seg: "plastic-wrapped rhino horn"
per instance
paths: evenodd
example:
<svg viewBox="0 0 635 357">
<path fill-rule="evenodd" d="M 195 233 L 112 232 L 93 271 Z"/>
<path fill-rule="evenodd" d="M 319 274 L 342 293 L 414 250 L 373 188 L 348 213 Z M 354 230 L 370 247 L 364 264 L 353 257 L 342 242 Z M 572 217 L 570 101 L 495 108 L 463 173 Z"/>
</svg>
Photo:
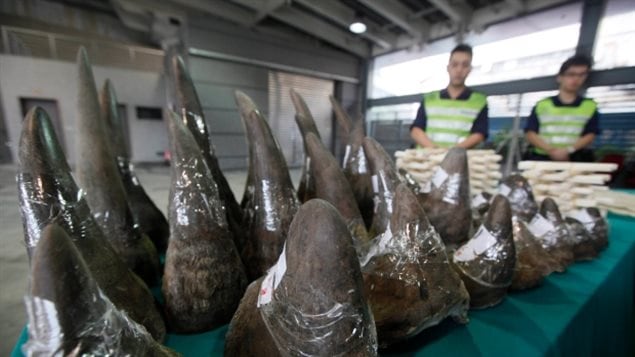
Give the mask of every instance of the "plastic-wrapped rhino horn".
<svg viewBox="0 0 635 357">
<path fill-rule="evenodd" d="M 594 243 L 594 239 L 579 220 L 571 217 L 565 217 L 565 223 L 571 235 L 573 243 L 572 249 L 575 261 L 580 261 L 591 260 L 597 257 L 599 253 Z"/>
<path fill-rule="evenodd" d="M 388 228 L 392 214 L 393 206 L 393 198 L 396 187 L 401 181 L 394 163 L 388 154 L 380 144 L 372 138 L 366 137 L 363 142 L 363 149 L 368 160 L 372 183 L 375 203 L 374 212 L 371 229 L 369 231 L 371 237 L 381 234 Z"/>
<path fill-rule="evenodd" d="M 172 66 L 175 79 L 175 89 L 178 111 L 202 151 L 215 182 L 216 182 L 219 190 L 220 197 L 226 207 L 226 214 L 228 223 L 233 235 L 234 240 L 238 248 L 241 249 L 246 239 L 246 233 L 242 226 L 242 210 L 236 199 L 226 178 L 221 170 L 211 142 L 204 113 L 192 80 L 183 60 L 180 56 L 175 56 L 172 61 Z"/>
<path fill-rule="evenodd" d="M 451 267 L 446 254 L 444 246 L 438 234 L 430 224 L 414 193 L 403 183 L 396 188 L 393 213 L 390 224 L 390 230 L 369 243 L 366 255 L 362 259 L 362 269 L 368 300 L 374 315 L 380 346 L 384 347 L 417 334 L 422 330 L 437 324 L 446 317 L 451 316 L 460 322 L 467 322 L 467 313 L 470 297 L 460 277 Z"/>
<path fill-rule="evenodd" d="M 139 225 L 141 231 L 149 237 L 159 252 L 165 252 L 169 235 L 169 227 L 166 218 L 149 197 L 138 179 L 131 162 L 124 137 L 124 126 L 123 119 L 119 115 L 116 95 L 110 80 L 106 80 L 100 94 L 100 105 L 103 117 L 106 122 L 112 151 L 117 161 L 119 171 L 134 221 Z"/>
<path fill-rule="evenodd" d="M 305 143 L 305 159 L 303 164 L 302 171 L 298 188 L 298 197 L 301 203 L 315 197 L 315 184 L 313 174 L 310 170 L 311 157 L 306 150 L 306 135 L 309 133 L 313 133 L 320 139 L 320 135 L 313 117 L 306 103 L 299 93 L 292 89 L 291 88 L 290 94 L 296 113 L 295 119 Z"/>
<path fill-rule="evenodd" d="M 571 265 L 574 261 L 573 246 L 573 241 L 569 230 L 563 218 L 555 201 L 551 198 L 545 198 L 541 204 L 539 212 L 530 223 L 529 227 L 539 240 L 540 239 L 543 246 L 559 264 L 556 271 L 561 272 L 565 271 L 567 266 Z"/>
<path fill-rule="evenodd" d="M 607 221 L 602 215 L 598 208 L 594 207 L 585 207 L 587 208 L 582 208 L 572 213 L 572 217 L 579 221 L 590 234 L 593 239 L 593 244 L 598 252 L 606 248 L 608 244 L 608 240 L 609 230 Z"/>
<path fill-rule="evenodd" d="M 431 223 L 440 235 L 448 249 L 452 249 L 468 240 L 472 222 L 467 154 L 466 149 L 455 147 L 450 149 L 433 175 L 428 187 L 423 191 L 429 191 L 423 200 L 422 205 Z"/>
<path fill-rule="evenodd" d="M 34 252 L 31 269 L 30 291 L 25 300 L 28 318 L 29 339 L 23 347 L 27 355 L 119 355 L 152 356 L 178 356 L 179 354 L 157 343 L 143 327 L 129 318 L 127 314 L 116 308 L 103 293 L 91 275 L 85 261 L 64 230 L 53 223 L 45 228 Z"/>
<path fill-rule="evenodd" d="M 345 111 L 340 104 L 334 97 L 330 95 L 329 99 L 332 105 L 333 110 L 335 114 L 336 119 L 342 127 L 345 135 L 349 136 L 353 128 L 353 121 L 350 117 Z"/>
<path fill-rule="evenodd" d="M 226 220 L 225 211 L 215 183 L 203 156 L 191 133 L 175 113 L 169 112 L 170 116 L 168 124 L 172 155 L 172 181 L 169 200 L 169 218 L 171 235 L 167 252 L 162 290 L 165 301 L 165 308 L 169 327 L 177 332 L 188 333 L 205 331 L 229 322 L 244 292 L 247 282 L 245 272 Z"/>
<path fill-rule="evenodd" d="M 463 280 L 470 294 L 470 304 L 472 308 L 486 308 L 500 303 L 506 294 L 507 289 L 511 285 L 516 261 L 516 256 L 512 232 L 512 217 L 511 210 L 508 200 L 500 195 L 496 195 L 493 200 L 483 223 L 475 235 L 466 243 L 457 249 L 453 256 L 453 265 Z"/>
<path fill-rule="evenodd" d="M 155 307 L 154 299 L 149 289 L 136 275 L 132 273 L 105 237 L 93 218 L 87 203 L 71 175 L 70 169 L 55 135 L 53 127 L 45 111 L 37 106 L 29 111 L 24 120 L 19 147 L 19 160 L 18 189 L 27 250 L 30 256 L 41 238 L 43 227 L 54 222 L 65 229 L 83 256 L 94 278 L 108 298 L 121 310 L 126 311 L 131 318 L 142 324 L 158 341 L 162 341 L 165 335 L 165 325 L 159 312 Z"/>
<path fill-rule="evenodd" d="M 305 137 L 306 147 L 308 153 L 313 159 L 310 167 L 314 177 L 316 192 L 315 196 L 328 202 L 337 208 L 347 224 L 347 225 L 356 245 L 368 241 L 368 235 L 363 220 L 353 193 L 347 180 L 339 166 L 336 160 L 324 146 L 318 137 L 312 133 L 308 133 Z"/>
<path fill-rule="evenodd" d="M 516 252 L 516 261 L 512 283 L 509 290 L 523 290 L 532 288 L 540 285 L 544 278 L 557 269 L 558 264 L 544 248 L 539 241 L 531 232 L 528 228 L 526 222 L 515 216 L 513 218 L 513 235 Z"/>
<path fill-rule="evenodd" d="M 304 202 L 316 197 L 315 176 L 314 178 L 315 173 L 311 169 L 312 160 L 315 160 L 308 151 L 306 141 L 306 135 L 310 133 L 320 138 L 320 136 L 314 121 L 301 114 L 296 114 L 295 119 L 297 124 L 300 129 L 304 144 L 305 154 L 300 180 L 297 193 L 300 202 Z"/>
<path fill-rule="evenodd" d="M 110 148 L 105 124 L 101 117 L 96 87 L 92 72 L 85 49 L 83 47 L 78 51 L 77 60 L 79 74 L 78 87 L 78 116 L 77 120 L 78 148 L 77 175 L 80 186 L 86 190 L 86 199 L 91 211 L 104 234 L 129 267 L 151 286 L 157 282 L 159 275 L 159 259 L 156 249 L 148 237 L 137 229 L 127 201 L 124 186 L 120 177 L 115 158 Z"/>
<path fill-rule="evenodd" d="M 375 327 L 370 309 L 365 299 L 362 276 L 352 239 L 343 220 L 335 208 L 324 200 L 316 199 L 307 202 L 299 209 L 293 221 L 285 247 L 277 262 L 262 279 L 251 285 L 230 325 L 225 344 L 227 356 L 277 355 L 372 356 L 376 355 L 377 344 Z M 271 347 L 266 346 L 273 340 L 279 352 L 271 354 Z M 260 292 L 253 292 L 258 287 Z"/>
<path fill-rule="evenodd" d="M 373 191 L 368 159 L 362 145 L 365 135 L 364 124 L 363 120 L 359 119 L 354 123 L 346 148 L 346 151 L 343 163 L 343 170 L 353 190 L 361 212 L 367 227 L 371 227 L 374 209 Z"/>
<path fill-rule="evenodd" d="M 245 203 L 245 220 L 248 233 L 247 240 L 241 254 L 242 259 L 246 266 L 248 277 L 252 280 L 262 276 L 276 261 L 283 247 L 290 224 L 299 206 L 284 156 L 265 119 L 258 110 L 254 110 L 253 100 L 238 90 L 235 95 L 241 114 L 249 145 L 249 170 L 251 177 L 247 184 L 253 186 L 246 189 L 250 194 L 249 201 Z"/>
<path fill-rule="evenodd" d="M 522 176 L 518 174 L 513 174 L 503 179 L 499 186 L 499 193 L 507 198 L 510 203 L 513 215 L 526 222 L 530 222 L 538 211 L 538 206 L 534 198 L 531 186 L 527 180 Z"/>
</svg>

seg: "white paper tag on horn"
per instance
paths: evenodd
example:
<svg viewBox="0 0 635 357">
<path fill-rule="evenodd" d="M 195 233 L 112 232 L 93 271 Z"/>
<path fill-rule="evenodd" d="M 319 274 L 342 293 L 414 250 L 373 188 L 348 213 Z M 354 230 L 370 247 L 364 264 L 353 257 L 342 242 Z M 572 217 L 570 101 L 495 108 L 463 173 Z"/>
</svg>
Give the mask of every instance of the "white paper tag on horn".
<svg viewBox="0 0 635 357">
<path fill-rule="evenodd" d="M 373 175 L 371 177 L 371 181 L 374 194 L 379 192 L 378 183 L 378 177 L 377 175 Z"/>
<path fill-rule="evenodd" d="M 459 262 L 473 260 L 477 256 L 482 254 L 493 246 L 497 243 L 497 239 L 486 229 L 484 225 L 481 225 L 479 229 L 473 238 L 469 240 L 466 244 L 459 248 L 454 254 L 454 260 Z"/>
<path fill-rule="evenodd" d="M 448 176 L 447 172 L 443 169 L 443 168 L 439 167 L 438 168 L 434 174 L 431 181 L 432 183 L 435 187 L 439 187 L 447 180 Z"/>
<path fill-rule="evenodd" d="M 348 162 L 351 149 L 351 145 L 346 145 L 345 150 L 344 158 L 343 159 L 342 168 L 345 168 L 347 163 Z"/>
<path fill-rule="evenodd" d="M 573 211 L 569 216 L 579 221 L 584 224 L 587 223 L 592 222 L 595 220 L 588 213 L 586 209 L 581 209 Z"/>
<path fill-rule="evenodd" d="M 477 194 L 472 200 L 471 207 L 473 208 L 477 208 L 483 204 L 487 203 L 488 202 L 483 195 L 484 194 Z"/>
<path fill-rule="evenodd" d="M 367 160 L 364 151 L 362 147 L 358 148 L 357 157 L 358 173 L 361 174 L 366 174 L 368 171 L 367 164 Z"/>
<path fill-rule="evenodd" d="M 555 229 L 554 225 L 548 220 L 540 214 L 538 212 L 532 219 L 528 226 L 527 226 L 531 233 L 538 238 L 542 237 L 548 232 Z"/>
<path fill-rule="evenodd" d="M 273 293 L 280 283 L 286 271 L 286 242 L 276 264 L 269 269 L 261 285 L 258 297 L 257 306 L 258 307 L 265 305 L 270 303 L 272 299 Z"/>
<path fill-rule="evenodd" d="M 420 184 L 422 194 L 423 193 L 429 193 L 431 190 L 431 182 L 432 181 L 428 180 L 424 183 Z"/>
<path fill-rule="evenodd" d="M 502 195 L 507 197 L 511 191 L 511 188 L 505 184 L 501 184 L 499 187 L 499 193 Z"/>
</svg>

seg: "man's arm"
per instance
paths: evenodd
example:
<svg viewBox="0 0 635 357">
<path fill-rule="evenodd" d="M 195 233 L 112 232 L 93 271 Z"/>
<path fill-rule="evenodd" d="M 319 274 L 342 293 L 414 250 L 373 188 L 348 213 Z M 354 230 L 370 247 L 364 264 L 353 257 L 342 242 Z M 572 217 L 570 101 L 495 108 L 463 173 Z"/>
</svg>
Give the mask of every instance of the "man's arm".
<svg viewBox="0 0 635 357">
<path fill-rule="evenodd" d="M 471 133 L 467 138 L 456 145 L 456 147 L 460 147 L 462 148 L 469 149 L 477 145 L 483 141 L 485 140 L 485 138 L 483 134 L 479 133 Z"/>
<path fill-rule="evenodd" d="M 462 141 L 455 146 L 467 149 L 472 148 L 482 142 L 487 138 L 489 128 L 488 113 L 488 107 L 486 104 L 475 120 L 470 131 L 470 135 L 469 135 Z"/>
<path fill-rule="evenodd" d="M 411 129 L 410 133 L 411 137 L 415 143 L 421 146 L 428 148 L 433 148 L 437 147 L 431 140 L 427 135 L 425 131 L 418 127 L 413 126 Z"/>
<path fill-rule="evenodd" d="M 576 151 L 584 148 L 592 143 L 596 136 L 596 134 L 594 133 L 588 133 L 578 138 L 578 140 L 572 145 L 574 150 Z"/>
<path fill-rule="evenodd" d="M 569 153 L 567 149 L 561 148 L 555 148 L 550 145 L 544 141 L 540 135 L 534 131 L 530 130 L 526 132 L 526 140 L 530 143 L 535 147 L 539 148 L 547 152 L 551 159 L 555 161 L 569 161 Z"/>
<path fill-rule="evenodd" d="M 427 124 L 427 116 L 425 110 L 425 105 L 423 100 L 417 112 L 415 120 L 410 128 L 410 135 L 415 144 L 419 145 L 423 147 L 432 148 L 437 147 L 427 135 L 425 131 Z"/>
</svg>

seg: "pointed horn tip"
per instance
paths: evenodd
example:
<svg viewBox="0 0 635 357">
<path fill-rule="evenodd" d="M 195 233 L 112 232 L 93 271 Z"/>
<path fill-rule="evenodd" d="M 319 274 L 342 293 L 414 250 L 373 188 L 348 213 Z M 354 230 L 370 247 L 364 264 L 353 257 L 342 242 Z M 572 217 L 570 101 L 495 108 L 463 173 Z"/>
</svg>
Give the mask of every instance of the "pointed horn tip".
<svg viewBox="0 0 635 357">
<path fill-rule="evenodd" d="M 88 52 L 84 46 L 80 46 L 77 53 L 76 59 L 77 63 L 83 67 L 90 67 L 90 64 Z"/>
<path fill-rule="evenodd" d="M 41 237 L 37 244 L 33 254 L 32 262 L 39 262 L 43 261 L 42 258 L 47 261 L 46 257 L 49 257 L 53 252 L 60 251 L 69 252 L 75 248 L 67 232 L 61 227 L 54 223 L 52 223 L 43 228 Z M 44 266 L 42 269 L 49 271 L 48 267 Z M 40 266 L 37 264 L 32 264 L 33 267 Z"/>
</svg>

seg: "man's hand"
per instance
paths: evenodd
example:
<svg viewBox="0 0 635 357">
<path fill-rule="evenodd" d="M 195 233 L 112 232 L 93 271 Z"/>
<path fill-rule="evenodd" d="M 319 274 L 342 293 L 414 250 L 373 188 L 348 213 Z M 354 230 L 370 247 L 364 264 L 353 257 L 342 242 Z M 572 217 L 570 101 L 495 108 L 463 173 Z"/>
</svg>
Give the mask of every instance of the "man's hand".
<svg viewBox="0 0 635 357">
<path fill-rule="evenodd" d="M 569 161 L 569 154 L 567 150 L 568 149 L 560 148 L 553 148 L 548 151 L 548 152 L 551 159 L 555 161 Z"/>
</svg>

